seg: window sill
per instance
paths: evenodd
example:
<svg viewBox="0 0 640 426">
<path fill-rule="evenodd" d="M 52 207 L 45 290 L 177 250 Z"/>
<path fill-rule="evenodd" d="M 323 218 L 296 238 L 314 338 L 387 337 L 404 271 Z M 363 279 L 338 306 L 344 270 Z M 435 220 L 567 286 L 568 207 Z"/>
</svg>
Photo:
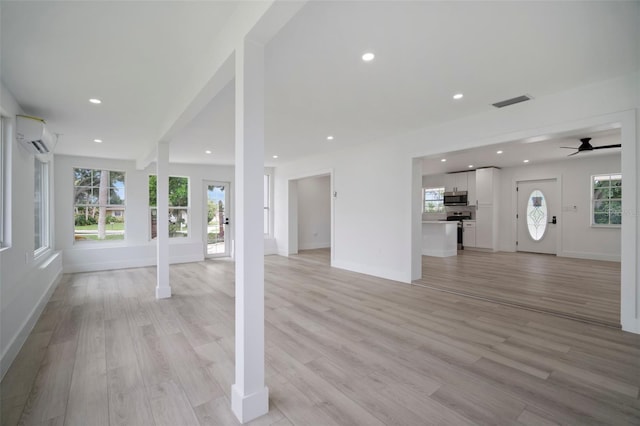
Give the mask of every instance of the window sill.
<svg viewBox="0 0 640 426">
<path fill-rule="evenodd" d="M 38 267 L 42 267 L 48 265 L 53 257 L 55 251 L 50 247 L 40 248 L 37 252 L 34 252 L 34 255 L 31 261 L 31 264 Z"/>
<path fill-rule="evenodd" d="M 614 229 L 621 229 L 621 225 L 614 225 L 616 224 L 610 225 L 605 225 L 591 224 L 590 226 L 591 228 Z"/>
</svg>

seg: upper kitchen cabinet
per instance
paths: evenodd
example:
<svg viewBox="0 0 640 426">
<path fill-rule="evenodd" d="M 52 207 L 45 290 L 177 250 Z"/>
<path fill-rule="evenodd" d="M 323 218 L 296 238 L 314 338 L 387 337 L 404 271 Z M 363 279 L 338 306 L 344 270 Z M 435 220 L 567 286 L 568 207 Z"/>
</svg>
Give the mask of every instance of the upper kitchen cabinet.
<svg viewBox="0 0 640 426">
<path fill-rule="evenodd" d="M 476 194 L 477 193 L 476 186 L 476 171 L 466 172 L 467 178 L 468 203 L 468 204 L 474 206 L 472 205 L 476 205 L 476 199 L 477 201 Z"/>
<path fill-rule="evenodd" d="M 491 167 L 489 168 L 484 168 L 476 170 L 476 193 L 477 205 L 492 205 L 497 204 L 499 169 Z"/>
<path fill-rule="evenodd" d="M 455 190 L 456 184 L 456 179 L 455 175 L 451 173 L 448 173 L 444 175 L 444 183 L 445 191 L 448 192 L 452 192 Z"/>
<path fill-rule="evenodd" d="M 455 178 L 455 187 L 457 191 L 467 191 L 468 189 L 468 172 L 462 172 L 460 173 L 456 173 L 454 174 Z"/>
<path fill-rule="evenodd" d="M 448 173 L 444 175 L 445 191 L 449 192 L 458 191 L 468 191 L 468 176 L 469 172 L 458 172 L 456 173 Z"/>
</svg>

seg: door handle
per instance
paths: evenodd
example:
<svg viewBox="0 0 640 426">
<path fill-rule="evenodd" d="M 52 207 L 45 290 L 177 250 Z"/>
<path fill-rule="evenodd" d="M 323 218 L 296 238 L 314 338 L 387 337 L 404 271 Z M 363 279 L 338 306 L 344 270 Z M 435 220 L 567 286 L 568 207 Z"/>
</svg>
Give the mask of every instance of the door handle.
<svg viewBox="0 0 640 426">
<path fill-rule="evenodd" d="M 552 216 L 552 221 L 547 223 L 551 224 L 557 224 L 557 220 L 556 216 Z"/>
</svg>

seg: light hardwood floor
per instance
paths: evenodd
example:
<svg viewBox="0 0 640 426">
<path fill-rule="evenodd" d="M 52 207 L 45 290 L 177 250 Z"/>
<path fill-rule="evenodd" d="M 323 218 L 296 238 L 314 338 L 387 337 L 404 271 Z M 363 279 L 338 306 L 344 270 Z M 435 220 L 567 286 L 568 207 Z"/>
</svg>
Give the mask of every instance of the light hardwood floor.
<svg viewBox="0 0 640 426">
<path fill-rule="evenodd" d="M 441 258 L 422 256 L 423 278 L 415 282 L 431 287 L 513 304 L 615 327 L 620 327 L 620 262 L 615 262 L 565 258 L 542 254 L 497 252 L 490 253 L 468 250 L 464 250 L 454 257 Z"/>
<path fill-rule="evenodd" d="M 640 336 L 520 309 L 330 268 L 317 252 L 290 258 L 271 256 L 266 258 L 266 322 L 267 384 L 270 390 L 271 413 L 251 423 L 257 425 L 340 425 L 511 424 L 530 425 L 553 424 L 640 424 Z M 2 425 L 51 425 L 237 425 L 229 407 L 229 393 L 233 378 L 234 263 L 219 260 L 172 266 L 173 299 L 154 301 L 154 268 L 147 268 L 66 275 L 1 385 Z"/>
</svg>

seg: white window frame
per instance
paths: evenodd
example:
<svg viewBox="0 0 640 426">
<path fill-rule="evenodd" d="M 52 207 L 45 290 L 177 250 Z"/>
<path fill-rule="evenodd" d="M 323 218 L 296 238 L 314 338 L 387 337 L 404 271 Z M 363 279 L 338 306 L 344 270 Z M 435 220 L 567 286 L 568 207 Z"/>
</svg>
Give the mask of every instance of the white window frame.
<svg viewBox="0 0 640 426">
<path fill-rule="evenodd" d="M 35 195 L 35 176 L 36 168 L 40 167 L 40 186 L 41 186 L 39 203 L 40 207 L 40 247 L 35 247 L 35 222 L 34 225 L 34 259 L 40 256 L 50 248 L 50 208 L 49 203 L 50 199 L 49 194 L 49 163 L 40 161 L 37 157 L 34 157 L 34 197 Z M 35 203 L 34 206 L 34 218 L 36 218 L 35 211 Z"/>
<path fill-rule="evenodd" d="M 610 208 L 608 213 L 609 219 L 609 223 L 605 224 L 601 224 L 595 223 L 595 210 L 594 206 L 596 201 L 620 201 L 622 204 L 623 197 L 619 198 L 611 198 L 598 200 L 594 199 L 594 187 L 596 177 L 602 177 L 606 176 L 610 181 L 614 177 L 619 177 L 622 182 L 622 173 L 618 172 L 616 173 L 603 173 L 599 174 L 591 175 L 590 180 L 591 184 L 590 185 L 591 192 L 590 193 L 590 226 L 596 228 L 621 228 L 621 224 L 611 224 L 611 212 Z M 621 222 L 622 220 L 622 213 L 621 215 Z M 610 185 L 609 188 L 613 188 Z"/>
<path fill-rule="evenodd" d="M 428 188 L 423 188 L 422 195 L 422 212 L 429 214 L 436 214 L 445 213 L 444 198 L 445 187 L 430 187 Z M 426 202 L 427 204 L 426 195 L 427 191 L 437 191 L 442 192 L 442 202 L 440 206 L 437 211 L 433 212 L 434 211 L 426 211 Z M 433 200 L 428 200 L 431 201 Z"/>
<path fill-rule="evenodd" d="M 191 196 L 191 188 L 192 190 L 191 178 L 187 176 L 169 176 L 169 178 L 182 178 L 187 179 L 187 195 L 188 199 L 187 206 L 173 206 L 169 205 L 167 210 L 184 210 L 187 212 L 188 224 L 187 233 L 186 237 L 169 236 L 170 239 L 188 239 L 192 237 L 192 232 L 191 225 L 192 219 L 190 206 L 192 197 Z M 149 240 L 152 241 L 158 239 L 153 237 L 152 222 L 152 216 L 155 209 L 156 213 L 157 218 L 157 206 L 153 206 L 149 205 L 149 216 L 148 214 L 149 222 Z M 155 174 L 149 174 L 147 180 L 147 193 L 149 193 L 149 180 L 151 176 L 158 176 Z M 157 201 L 157 194 L 156 199 Z"/>
<path fill-rule="evenodd" d="M 124 211 L 124 216 L 125 218 L 123 239 L 113 240 L 103 239 L 105 240 L 76 240 L 75 235 L 75 208 L 79 206 L 87 208 L 90 207 L 95 207 L 100 208 L 100 204 L 75 204 L 75 195 L 72 206 L 73 214 L 72 218 L 73 228 L 73 244 L 117 244 L 122 243 L 127 239 L 126 224 L 127 219 L 126 217 L 128 193 L 127 186 L 127 175 L 126 171 L 122 170 L 97 167 L 88 167 L 76 166 L 78 167 L 73 167 L 72 172 L 74 176 L 72 185 L 74 192 L 76 187 L 75 182 L 75 169 L 82 169 L 96 171 L 104 171 L 122 173 L 124 180 L 125 199 L 123 204 L 111 204 L 107 203 L 104 207 L 122 207 Z"/>
</svg>

